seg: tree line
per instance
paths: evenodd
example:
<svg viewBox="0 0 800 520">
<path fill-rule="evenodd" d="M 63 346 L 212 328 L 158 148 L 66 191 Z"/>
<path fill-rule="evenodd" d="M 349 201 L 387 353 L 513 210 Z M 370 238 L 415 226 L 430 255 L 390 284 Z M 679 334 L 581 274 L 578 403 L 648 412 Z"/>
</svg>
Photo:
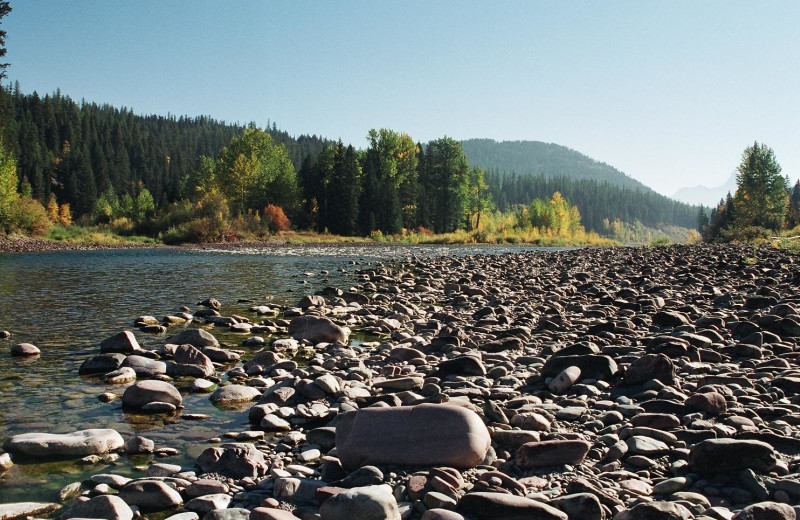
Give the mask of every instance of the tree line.
<svg viewBox="0 0 800 520">
<path fill-rule="evenodd" d="M 583 223 L 587 230 L 603 234 L 608 234 L 608 221 L 617 221 L 629 223 L 639 222 L 646 226 L 655 227 L 665 223 L 687 228 L 694 228 L 696 220 L 697 207 L 674 200 L 649 190 L 627 188 L 611 182 L 591 179 L 576 179 L 563 176 L 525 175 L 510 174 L 489 168 L 485 176 L 492 198 L 499 210 L 508 211 L 519 205 L 526 205 L 535 199 L 548 199 L 556 190 L 580 209 Z"/>
<path fill-rule="evenodd" d="M 625 188 L 609 181 L 510 174 L 471 166 L 462 143 L 446 136 L 423 144 L 404 133 L 386 129 L 369 130 L 364 150 L 308 134 L 296 138 L 272 125 L 263 130 L 251 125 L 230 124 L 207 117 L 140 116 L 127 109 L 72 100 L 57 91 L 51 95 L 23 94 L 18 84 L 0 89 L 0 114 L 4 115 L 3 138 L 9 157 L 15 157 L 18 191 L 45 205 L 68 208 L 73 219 L 84 224 L 110 225 L 115 231 L 165 237 L 175 241 L 214 240 L 246 231 L 255 232 L 285 228 L 290 221 L 295 228 L 353 236 L 377 232 L 394 235 L 410 230 L 439 233 L 478 229 L 493 211 L 516 212 L 537 200 L 548 202 L 556 192 L 579 209 L 585 228 L 605 234 L 608 221 L 641 222 L 648 226 L 664 222 L 692 228 L 697 210 L 646 190 Z"/>
<path fill-rule="evenodd" d="M 712 242 L 765 238 L 781 230 L 797 228 L 800 224 L 800 180 L 792 186 L 788 176 L 781 176 L 782 169 L 775 156 L 774 151 L 763 143 L 755 142 L 744 150 L 741 161 L 737 169 L 737 188 L 734 194 L 729 193 L 709 212 L 706 207 L 701 206 L 697 215 L 697 228 L 705 241 Z"/>
</svg>

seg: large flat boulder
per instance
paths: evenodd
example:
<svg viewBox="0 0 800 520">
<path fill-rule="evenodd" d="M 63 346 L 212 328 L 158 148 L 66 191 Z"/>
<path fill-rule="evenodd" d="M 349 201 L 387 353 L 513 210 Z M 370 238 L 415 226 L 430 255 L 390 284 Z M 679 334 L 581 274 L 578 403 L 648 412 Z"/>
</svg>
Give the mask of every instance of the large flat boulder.
<svg viewBox="0 0 800 520">
<path fill-rule="evenodd" d="M 133 520 L 133 512 L 124 500 L 114 495 L 100 495 L 83 502 L 78 503 L 66 511 L 61 517 L 62 520 L 74 518 L 87 518 L 111 520 Z"/>
<path fill-rule="evenodd" d="M 61 508 L 61 504 L 53 503 L 27 502 L 0 504 L 0 520 L 12 520 L 29 518 L 34 517 L 42 517 Z"/>
<path fill-rule="evenodd" d="M 768 471 L 775 467 L 777 461 L 777 457 L 772 446 L 762 441 L 722 438 L 724 439 L 710 439 L 702 441 L 691 448 L 689 456 L 689 464 L 692 470 L 700 474 L 709 473 L 727 472 L 749 468 L 756 471 Z"/>
<path fill-rule="evenodd" d="M 58 457 L 82 457 L 103 454 L 121 448 L 124 444 L 124 440 L 116 430 L 110 429 L 88 429 L 65 434 L 40 433 L 36 432 L 17 435 L 11 437 L 3 445 L 4 450 L 10 453 L 39 458 Z"/>
<path fill-rule="evenodd" d="M 330 342 L 334 342 L 347 343 L 350 334 L 350 330 L 339 326 L 334 323 L 328 318 L 310 315 L 305 315 L 294 318 L 290 323 L 288 328 L 288 332 L 291 337 L 297 340 L 308 340 L 313 343 Z"/>
<path fill-rule="evenodd" d="M 345 468 L 352 469 L 365 465 L 448 466 L 459 468 L 471 468 L 481 463 L 485 458 L 491 442 L 488 430 L 478 415 L 468 409 L 451 405 L 421 404 L 423 405 L 385 408 L 368 408 L 345 414 L 338 423 L 336 429 L 336 440 L 337 454 Z"/>
</svg>

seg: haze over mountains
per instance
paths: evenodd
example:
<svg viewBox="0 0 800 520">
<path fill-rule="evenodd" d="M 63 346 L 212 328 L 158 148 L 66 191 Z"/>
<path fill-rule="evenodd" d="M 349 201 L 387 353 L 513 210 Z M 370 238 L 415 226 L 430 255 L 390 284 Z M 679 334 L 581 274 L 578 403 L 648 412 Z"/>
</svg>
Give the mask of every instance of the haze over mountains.
<svg viewBox="0 0 800 520">
<path fill-rule="evenodd" d="M 672 198 L 689 204 L 698 205 L 702 205 L 706 207 L 715 207 L 720 201 L 720 199 L 724 199 L 728 193 L 734 194 L 737 188 L 736 179 L 736 173 L 734 170 L 726 182 L 722 185 L 714 187 L 707 187 L 702 185 L 698 185 L 693 187 L 685 187 L 680 189 L 673 194 Z"/>
</svg>

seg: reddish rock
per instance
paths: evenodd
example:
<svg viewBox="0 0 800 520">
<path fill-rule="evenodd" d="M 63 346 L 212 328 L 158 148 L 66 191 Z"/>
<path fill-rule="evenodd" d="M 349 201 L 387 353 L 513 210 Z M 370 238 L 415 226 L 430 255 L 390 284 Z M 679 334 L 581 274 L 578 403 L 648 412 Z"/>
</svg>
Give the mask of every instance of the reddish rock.
<svg viewBox="0 0 800 520">
<path fill-rule="evenodd" d="M 515 456 L 517 465 L 524 469 L 570 464 L 574 465 L 582 463 L 591 447 L 590 442 L 579 440 L 550 440 L 548 441 L 532 442 L 524 444 L 518 449 Z"/>
<path fill-rule="evenodd" d="M 345 468 L 351 469 L 370 464 L 384 464 L 406 466 L 448 466 L 460 468 L 471 468 L 481 463 L 485 458 L 491 442 L 488 430 L 478 415 L 467 409 L 450 405 L 424 405 L 383 408 L 366 408 L 344 415 L 337 426 L 336 435 L 337 454 Z"/>
</svg>

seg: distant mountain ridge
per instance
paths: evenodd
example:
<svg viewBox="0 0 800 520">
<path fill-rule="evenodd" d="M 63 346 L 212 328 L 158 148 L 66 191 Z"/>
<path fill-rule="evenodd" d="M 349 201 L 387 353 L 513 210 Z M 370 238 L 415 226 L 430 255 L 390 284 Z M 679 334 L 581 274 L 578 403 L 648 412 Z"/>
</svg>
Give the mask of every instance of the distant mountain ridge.
<svg viewBox="0 0 800 520">
<path fill-rule="evenodd" d="M 595 160 L 579 152 L 561 145 L 536 141 L 496 141 L 492 139 L 469 139 L 462 142 L 463 149 L 470 165 L 479 167 L 485 170 L 491 169 L 523 176 L 528 175 L 542 176 L 546 178 L 565 177 L 576 180 L 590 180 L 604 182 L 624 188 L 649 192 L 654 191 L 635 179 L 607 164 Z"/>
<path fill-rule="evenodd" d="M 737 188 L 736 179 L 736 172 L 734 171 L 729 178 L 723 185 L 715 187 L 707 187 L 702 185 L 698 185 L 693 187 L 684 187 L 675 192 L 672 197 L 677 200 L 690 204 L 701 205 L 708 207 L 714 207 L 729 193 L 734 194 Z"/>
</svg>

